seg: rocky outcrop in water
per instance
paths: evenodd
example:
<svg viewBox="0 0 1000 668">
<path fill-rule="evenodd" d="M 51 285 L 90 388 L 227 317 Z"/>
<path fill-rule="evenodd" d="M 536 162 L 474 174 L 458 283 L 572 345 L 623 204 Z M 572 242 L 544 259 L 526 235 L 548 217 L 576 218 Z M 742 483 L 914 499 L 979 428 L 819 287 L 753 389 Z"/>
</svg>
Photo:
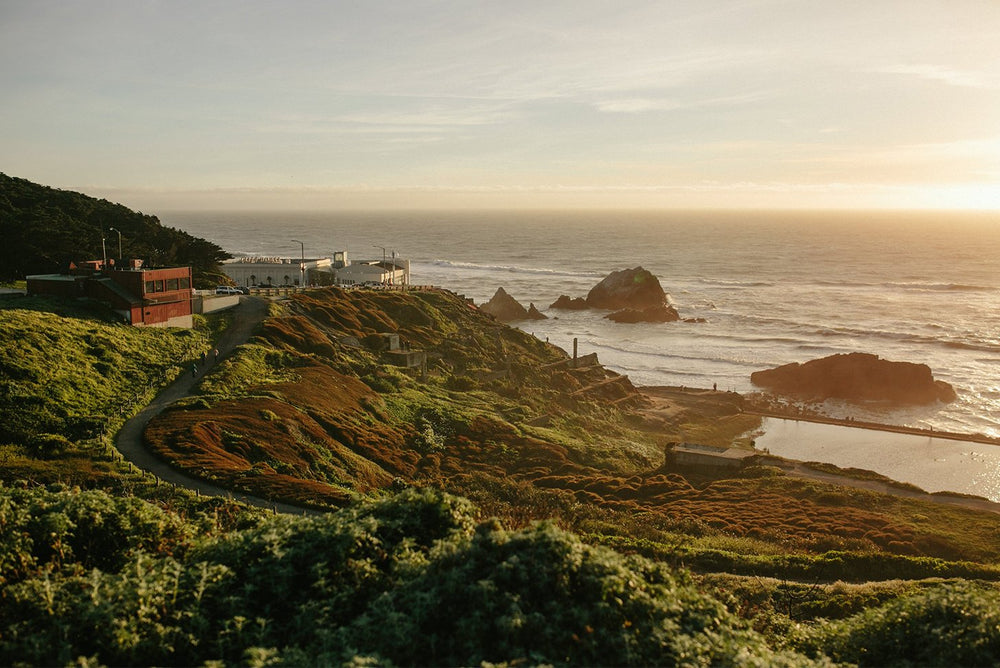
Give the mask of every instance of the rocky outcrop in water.
<svg viewBox="0 0 1000 668">
<path fill-rule="evenodd" d="M 591 307 L 612 310 L 635 309 L 640 311 L 667 305 L 667 297 L 658 280 L 652 273 L 640 266 L 635 268 L 612 272 L 587 293 L 586 303 Z"/>
<path fill-rule="evenodd" d="M 590 308 L 585 299 L 581 297 L 571 298 L 566 295 L 561 295 L 557 300 L 550 305 L 549 309 L 576 310 L 584 310 Z"/>
<path fill-rule="evenodd" d="M 493 316 L 497 320 L 501 322 L 508 322 L 528 319 L 528 310 L 507 293 L 501 286 L 489 301 L 480 306 L 480 310 Z"/>
<path fill-rule="evenodd" d="M 635 309 L 631 308 L 619 310 L 604 317 L 615 322 L 624 323 L 634 323 L 645 322 L 649 323 L 664 322 L 673 322 L 680 319 L 678 312 L 671 306 L 665 304 L 644 309 Z"/>
<path fill-rule="evenodd" d="M 898 404 L 929 404 L 937 401 L 950 402 L 957 398 L 956 391 L 946 382 L 934 380 L 928 365 L 905 362 L 892 362 L 867 353 L 848 353 L 835 355 L 803 363 L 793 363 L 751 374 L 751 383 L 776 393 L 820 400 L 835 398 L 854 402 L 883 401 Z"/>
<path fill-rule="evenodd" d="M 550 309 L 583 310 L 590 308 L 611 310 L 615 312 L 604 317 L 613 321 L 623 323 L 652 323 L 677 321 L 681 319 L 675 308 L 669 304 L 667 296 L 656 277 L 650 272 L 641 267 L 612 272 L 593 288 L 589 292 L 586 298 L 571 298 L 564 294 L 550 305 Z"/>
<path fill-rule="evenodd" d="M 530 303 L 527 313 L 527 319 L 534 320 L 544 320 L 549 318 L 539 311 L 534 304 L 535 303 Z"/>
</svg>

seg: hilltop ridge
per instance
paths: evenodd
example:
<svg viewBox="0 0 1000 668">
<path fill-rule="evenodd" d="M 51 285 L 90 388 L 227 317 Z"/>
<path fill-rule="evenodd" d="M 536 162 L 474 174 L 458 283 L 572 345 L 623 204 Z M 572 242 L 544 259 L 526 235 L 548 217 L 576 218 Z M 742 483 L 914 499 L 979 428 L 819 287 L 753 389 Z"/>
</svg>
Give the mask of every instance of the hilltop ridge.
<svg viewBox="0 0 1000 668">
<path fill-rule="evenodd" d="M 196 287 L 208 287 L 218 282 L 219 263 L 230 256 L 218 245 L 163 224 L 154 216 L 135 212 L 122 205 L 71 191 L 59 190 L 0 173 L 0 235 L 5 241 L 0 247 L 0 280 L 19 280 L 30 274 L 56 273 L 65 271 L 71 262 L 117 255 L 119 235 L 110 228 L 120 231 L 123 256 L 127 258 L 142 258 L 152 266 L 187 265 L 192 266 Z M 106 238 L 102 248 L 102 235 Z"/>
</svg>

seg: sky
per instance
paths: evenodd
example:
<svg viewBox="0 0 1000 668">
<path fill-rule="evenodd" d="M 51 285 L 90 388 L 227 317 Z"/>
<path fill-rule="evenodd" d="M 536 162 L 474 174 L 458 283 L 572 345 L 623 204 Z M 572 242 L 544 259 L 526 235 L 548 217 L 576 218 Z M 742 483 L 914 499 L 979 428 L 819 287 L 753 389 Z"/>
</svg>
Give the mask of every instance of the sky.
<svg viewBox="0 0 1000 668">
<path fill-rule="evenodd" d="M 0 0 L 0 173 L 116 201 L 143 211 L 190 209 L 457 208 L 863 208 L 1000 209 L 1000 0 L 821 0 L 582 0 L 424 1 Z"/>
</svg>

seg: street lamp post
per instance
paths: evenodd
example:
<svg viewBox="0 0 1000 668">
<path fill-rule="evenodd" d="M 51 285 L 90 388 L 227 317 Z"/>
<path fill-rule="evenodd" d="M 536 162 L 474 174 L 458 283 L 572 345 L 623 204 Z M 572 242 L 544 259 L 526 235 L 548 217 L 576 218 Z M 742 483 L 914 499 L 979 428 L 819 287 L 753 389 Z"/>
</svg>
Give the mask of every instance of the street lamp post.
<svg viewBox="0 0 1000 668">
<path fill-rule="evenodd" d="M 382 249 L 383 256 L 382 265 L 383 273 L 383 277 L 382 282 L 385 283 L 385 276 L 384 272 L 386 268 L 385 266 L 386 258 L 386 248 L 373 243 L 373 247 L 380 248 Z"/>
<path fill-rule="evenodd" d="M 118 237 L 118 262 L 121 262 L 123 260 L 122 251 L 122 238 L 121 231 L 116 228 L 112 227 L 108 231 L 113 231 L 117 233 Z"/>
<path fill-rule="evenodd" d="M 300 258 L 300 287 L 305 287 L 305 278 L 304 255 L 304 242 L 297 240 L 292 239 L 293 242 L 300 243 L 300 249 L 301 253 Z"/>
</svg>

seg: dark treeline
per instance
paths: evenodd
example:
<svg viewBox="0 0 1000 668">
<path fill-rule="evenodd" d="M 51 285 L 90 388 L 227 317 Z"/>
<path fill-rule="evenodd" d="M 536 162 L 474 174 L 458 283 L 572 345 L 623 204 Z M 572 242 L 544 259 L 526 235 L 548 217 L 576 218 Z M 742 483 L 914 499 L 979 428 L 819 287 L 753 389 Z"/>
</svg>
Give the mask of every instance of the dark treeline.
<svg viewBox="0 0 1000 668">
<path fill-rule="evenodd" d="M 105 240 L 107 258 L 118 256 L 118 235 L 111 227 L 121 232 L 122 255 L 126 258 L 139 258 L 154 266 L 184 265 L 192 267 L 197 285 L 211 284 L 215 279 L 209 276 L 218 272 L 218 263 L 230 256 L 216 244 L 164 225 L 154 216 L 133 211 L 124 206 L 70 191 L 54 189 L 0 173 L 0 239 L 0 280 L 17 280 L 31 274 L 57 273 L 66 270 L 70 262 L 102 258 L 105 252 L 102 248 L 102 234 Z"/>
</svg>

